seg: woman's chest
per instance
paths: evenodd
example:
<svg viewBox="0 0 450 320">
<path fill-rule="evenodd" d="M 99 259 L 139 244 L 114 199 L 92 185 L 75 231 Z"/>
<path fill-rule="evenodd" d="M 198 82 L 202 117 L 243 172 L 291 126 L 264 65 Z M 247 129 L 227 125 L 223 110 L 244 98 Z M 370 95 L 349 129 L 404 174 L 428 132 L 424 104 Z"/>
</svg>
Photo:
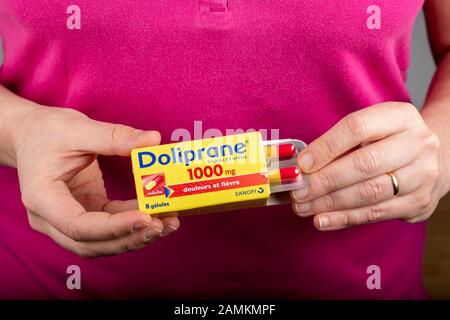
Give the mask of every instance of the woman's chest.
<svg viewBox="0 0 450 320">
<path fill-rule="evenodd" d="M 59 38 L 69 32 L 77 32 L 84 35 L 84 39 L 94 36 L 100 39 L 129 38 L 146 40 L 150 42 L 163 36 L 172 37 L 175 31 L 179 36 L 199 38 L 213 35 L 218 38 L 234 38 L 249 41 L 256 41 L 265 37 L 293 37 L 307 44 L 311 41 L 315 43 L 352 44 L 352 40 L 365 38 L 371 40 L 378 40 L 395 36 L 404 31 L 405 27 L 411 25 L 424 0 L 353 0 L 335 1 L 313 0 L 284 0 L 280 1 L 266 0 L 159 0 L 152 1 L 142 0 L 131 1 L 123 0 L 100 0 L 96 1 L 84 0 L 71 1 L 61 0 L 44 0 L 40 1 L 28 0 L 3 0 L 0 6 L 0 11 L 12 17 L 19 27 L 23 27 L 48 39 Z M 78 41 L 82 41 L 83 37 L 77 37 Z"/>
<path fill-rule="evenodd" d="M 177 115 L 176 125 L 187 129 L 197 120 L 205 120 L 205 126 L 257 128 L 291 124 L 292 128 L 313 126 L 306 120 L 292 122 L 293 118 L 314 119 L 322 120 L 328 115 L 331 123 L 341 114 L 358 104 L 351 87 L 358 79 L 343 77 L 354 64 L 346 65 L 347 57 L 362 57 L 361 62 L 369 72 L 380 69 L 377 65 L 386 65 L 385 60 L 398 60 L 402 70 L 407 67 L 407 59 L 394 58 L 409 43 L 409 35 L 415 18 L 424 0 L 350 0 L 336 1 L 314 0 L 114 0 L 66 0 L 2 0 L 0 7 L 0 19 L 7 19 L 7 26 L 23 30 L 19 33 L 29 42 L 20 53 L 21 61 L 33 61 L 37 55 L 43 57 L 42 62 L 34 65 L 38 79 L 27 77 L 32 92 L 28 96 L 47 104 L 73 106 L 92 116 L 106 121 L 127 123 L 141 127 L 148 124 L 170 131 L 171 116 Z M 62 98 L 49 99 L 57 91 Z M 5 55 L 6 63 L 13 61 L 9 55 Z M 10 41 L 19 41 L 11 37 L 5 37 Z"/>
</svg>

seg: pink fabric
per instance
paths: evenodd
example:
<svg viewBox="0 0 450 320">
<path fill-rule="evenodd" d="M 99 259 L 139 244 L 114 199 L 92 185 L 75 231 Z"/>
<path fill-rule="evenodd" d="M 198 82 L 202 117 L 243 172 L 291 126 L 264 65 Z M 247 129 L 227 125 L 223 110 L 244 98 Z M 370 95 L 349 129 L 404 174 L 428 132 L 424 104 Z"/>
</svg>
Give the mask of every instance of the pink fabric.
<svg viewBox="0 0 450 320">
<path fill-rule="evenodd" d="M 68 1 L 2 0 L 0 4 L 0 30 L 5 51 L 5 61 L 0 73 L 0 82 L 20 95 L 43 104 L 78 109 L 95 119 L 126 124 L 139 128 L 161 130 L 164 144 L 170 141 L 173 130 L 184 127 L 192 132 L 195 119 L 201 121 L 204 129 L 279 129 L 281 138 L 294 137 L 310 142 L 348 113 L 383 101 L 410 101 L 404 79 L 409 63 L 410 34 L 414 20 L 424 0 L 376 0 L 381 9 L 381 30 L 369 30 L 366 25 L 367 9 L 373 1 L 362 0 L 330 1 L 302 0 L 228 0 L 229 9 L 221 10 L 222 1 L 179 1 L 76 0 L 81 9 L 81 30 L 67 30 L 66 23 Z M 84 260 L 62 249 L 45 236 L 31 230 L 21 203 L 16 170 L 0 167 L 0 298 L 130 298 L 134 297 L 179 298 L 247 297 L 256 298 L 426 298 L 421 278 L 421 268 L 424 240 L 424 225 L 392 221 L 327 233 L 318 232 L 313 228 L 311 219 L 300 219 L 293 214 L 288 205 L 275 207 L 181 218 L 182 226 L 177 233 L 139 252 L 92 260 Z M 129 159 L 100 158 L 110 197 L 124 199 L 135 197 Z M 82 272 L 82 291 L 66 289 L 66 267 L 72 264 L 80 265 Z M 367 266 L 380 265 L 382 273 L 382 290 L 367 290 Z"/>
</svg>

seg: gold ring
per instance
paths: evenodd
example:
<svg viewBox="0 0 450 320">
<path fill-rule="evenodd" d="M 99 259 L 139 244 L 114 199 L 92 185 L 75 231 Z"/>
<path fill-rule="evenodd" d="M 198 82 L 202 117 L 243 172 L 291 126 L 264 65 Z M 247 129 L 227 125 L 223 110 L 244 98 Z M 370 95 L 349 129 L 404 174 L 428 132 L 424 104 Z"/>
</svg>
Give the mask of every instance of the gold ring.
<svg viewBox="0 0 450 320">
<path fill-rule="evenodd" d="M 399 192 L 399 183 L 397 177 L 392 173 L 394 172 L 389 172 L 386 174 L 390 177 L 393 187 L 393 195 L 394 197 L 398 196 Z"/>
</svg>

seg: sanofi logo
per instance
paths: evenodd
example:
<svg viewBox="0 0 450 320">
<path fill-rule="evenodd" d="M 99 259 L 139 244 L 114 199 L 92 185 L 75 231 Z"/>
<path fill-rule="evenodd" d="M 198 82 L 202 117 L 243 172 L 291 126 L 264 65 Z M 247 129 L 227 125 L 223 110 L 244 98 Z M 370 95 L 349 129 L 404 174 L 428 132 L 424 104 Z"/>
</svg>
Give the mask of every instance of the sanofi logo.
<svg viewBox="0 0 450 320">
<path fill-rule="evenodd" d="M 239 142 L 234 145 L 226 144 L 219 146 L 213 146 L 206 148 L 200 148 L 196 150 L 183 150 L 179 147 L 170 149 L 170 154 L 164 153 L 157 155 L 150 151 L 143 151 L 138 153 L 139 165 L 141 169 L 152 167 L 157 162 L 161 165 L 166 165 L 172 162 L 173 164 L 180 163 L 184 163 L 187 167 L 192 161 L 201 160 L 205 157 L 212 158 L 231 156 L 238 154 L 244 154 L 246 151 L 246 143 Z"/>
</svg>

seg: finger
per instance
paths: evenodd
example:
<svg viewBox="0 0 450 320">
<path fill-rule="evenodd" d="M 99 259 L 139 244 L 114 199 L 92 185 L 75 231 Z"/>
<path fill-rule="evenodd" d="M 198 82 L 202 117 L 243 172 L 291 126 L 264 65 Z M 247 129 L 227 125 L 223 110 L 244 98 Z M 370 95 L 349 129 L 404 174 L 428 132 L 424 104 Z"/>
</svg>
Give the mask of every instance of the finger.
<svg viewBox="0 0 450 320">
<path fill-rule="evenodd" d="M 168 217 L 164 218 L 161 218 L 161 220 L 164 226 L 161 236 L 165 237 L 172 233 L 176 231 L 180 228 L 180 222 L 178 218 L 176 217 Z"/>
<path fill-rule="evenodd" d="M 346 116 L 328 131 L 310 144 L 305 149 L 301 151 L 297 159 L 298 164 L 302 171 L 308 173 L 317 171 L 347 151 L 365 142 L 375 141 L 405 130 L 411 125 L 411 119 L 416 115 L 417 111 L 412 105 L 405 103 L 384 103 L 357 111 Z"/>
<path fill-rule="evenodd" d="M 388 137 L 384 139 L 357 150 L 331 163 L 320 170 L 309 175 L 309 184 L 307 192 L 301 189 L 293 192 L 293 197 L 299 201 L 310 201 L 329 193 L 340 189 L 386 173 L 398 169 L 411 163 L 419 156 L 421 149 L 420 144 L 412 144 L 410 134 L 402 133 Z"/>
<path fill-rule="evenodd" d="M 324 195 L 310 202 L 304 202 L 294 203 L 294 211 L 299 215 L 304 217 L 324 212 L 347 209 L 357 208 L 385 201 L 391 199 L 394 195 L 393 185 L 391 179 L 387 174 L 384 174 L 338 190 Z M 399 190 L 399 196 L 408 194 L 413 192 L 420 188 L 425 182 L 425 176 L 416 174 L 423 161 L 417 161 L 417 163 L 402 168 L 393 172 L 397 179 L 401 187 Z"/>
<path fill-rule="evenodd" d="M 125 200 L 125 201 L 120 200 L 116 200 L 110 201 L 103 207 L 103 211 L 108 212 L 113 214 L 116 213 L 126 211 L 134 210 L 138 210 L 138 204 L 137 199 L 133 199 L 129 200 Z"/>
<path fill-rule="evenodd" d="M 92 258 L 104 256 L 108 256 L 121 254 L 126 252 L 139 250 L 143 248 L 147 245 L 154 243 L 158 239 L 160 238 L 160 234 L 154 229 L 150 229 L 148 232 L 144 230 L 134 234 L 129 235 L 123 238 L 106 241 L 95 242 L 91 243 L 81 243 L 79 247 L 77 248 L 78 250 L 77 254 L 85 258 Z"/>
<path fill-rule="evenodd" d="M 43 218 L 51 223 L 54 227 L 67 236 L 78 242 L 87 241 L 106 240 L 123 237 L 128 234 L 133 233 L 148 227 L 162 230 L 159 220 L 153 223 L 151 216 L 135 210 L 112 214 L 105 212 L 87 212 L 74 198 L 63 182 L 54 182 L 34 189 L 36 190 L 30 197 L 29 192 L 25 192 L 24 201 L 26 208 L 34 212 L 38 212 Z"/>
<path fill-rule="evenodd" d="M 160 237 L 160 233 L 154 229 L 148 228 L 132 234 L 116 239 L 104 241 L 86 242 L 77 242 L 62 233 L 37 215 L 30 213 L 32 217 L 33 224 L 36 228 L 35 230 L 47 235 L 62 247 L 84 258 L 91 258 L 103 256 L 115 255 L 140 249 L 152 243 Z"/>
<path fill-rule="evenodd" d="M 128 210 L 137 210 L 138 207 L 138 203 L 136 199 L 131 200 L 122 201 L 114 200 L 116 201 L 111 201 L 104 207 L 104 211 L 111 213 L 115 213 Z M 180 225 L 180 221 L 177 217 L 173 216 L 173 217 L 160 218 L 161 223 L 159 225 L 162 229 L 162 236 L 166 236 L 179 229 Z M 157 223 L 157 219 L 153 218 L 153 224 Z M 176 214 L 175 212 L 171 214 Z"/>
<path fill-rule="evenodd" d="M 73 196 L 83 207 L 87 211 L 102 211 L 103 206 L 109 201 L 106 195 L 106 191 L 102 177 L 101 169 L 100 169 L 97 159 L 89 165 L 67 181 L 63 179 L 66 183 L 68 188 Z"/>
<path fill-rule="evenodd" d="M 404 196 L 393 198 L 384 202 L 377 204 L 355 209 L 328 212 L 315 215 L 313 222 L 316 228 L 323 231 L 336 230 L 364 224 L 387 220 L 394 219 L 405 219 L 410 218 L 413 214 L 417 215 L 417 209 L 418 207 L 425 212 L 426 208 L 422 203 L 424 200 L 412 194 L 409 194 Z"/>
<path fill-rule="evenodd" d="M 161 139 L 159 132 L 155 131 L 144 131 L 120 124 L 113 124 L 87 119 L 83 124 L 83 129 L 79 132 L 85 137 L 74 140 L 82 143 L 78 146 L 78 149 L 97 154 L 106 155 L 129 156 L 132 149 L 140 147 L 150 146 L 159 144 Z"/>
</svg>

